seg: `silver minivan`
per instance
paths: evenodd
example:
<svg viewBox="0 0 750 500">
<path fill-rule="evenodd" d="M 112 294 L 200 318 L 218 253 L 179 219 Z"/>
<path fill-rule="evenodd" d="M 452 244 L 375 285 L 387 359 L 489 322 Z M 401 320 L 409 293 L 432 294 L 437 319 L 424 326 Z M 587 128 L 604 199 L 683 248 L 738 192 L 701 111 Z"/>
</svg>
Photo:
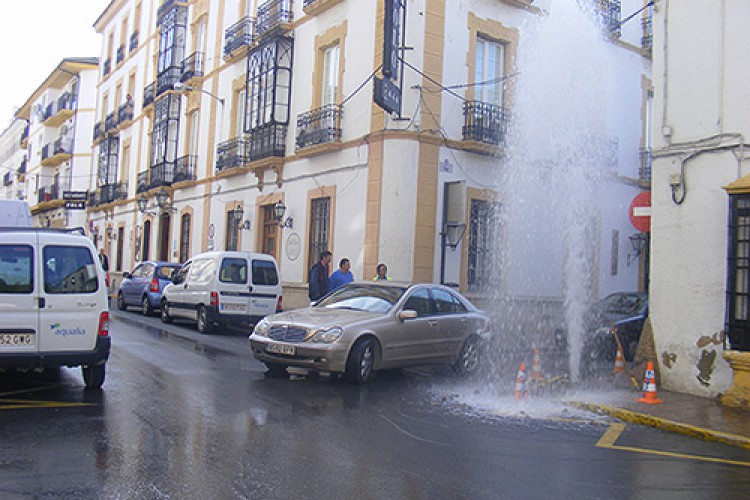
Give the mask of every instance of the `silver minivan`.
<svg viewBox="0 0 750 500">
<path fill-rule="evenodd" d="M 277 264 L 273 256 L 267 254 L 235 251 L 214 251 L 197 255 L 189 260 L 173 275 L 172 282 L 165 287 L 162 294 L 161 315 L 162 322 L 169 323 L 175 318 L 184 318 L 196 321 L 198 332 L 209 333 L 216 325 L 248 328 L 264 317 L 282 311 L 282 289 Z"/>
<path fill-rule="evenodd" d="M 62 366 L 81 366 L 86 388 L 100 388 L 104 381 L 105 366 L 110 350 L 109 321 L 105 275 L 95 251 L 93 243 L 79 230 L 28 228 L 0 228 L 0 346 L 0 370 L 40 370 Z"/>
</svg>

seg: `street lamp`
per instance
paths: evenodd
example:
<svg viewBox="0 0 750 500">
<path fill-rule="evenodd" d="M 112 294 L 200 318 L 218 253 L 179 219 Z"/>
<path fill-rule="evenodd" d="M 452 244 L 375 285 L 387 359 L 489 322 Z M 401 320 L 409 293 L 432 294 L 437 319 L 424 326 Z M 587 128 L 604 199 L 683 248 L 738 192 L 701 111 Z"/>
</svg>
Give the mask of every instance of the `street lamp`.
<svg viewBox="0 0 750 500">
<path fill-rule="evenodd" d="M 249 219 L 243 221 L 244 211 L 243 206 L 238 206 L 233 210 L 231 211 L 235 222 L 239 230 L 248 230 L 252 227 Z"/>
<path fill-rule="evenodd" d="M 219 134 L 218 139 L 222 139 L 223 132 L 223 128 L 225 105 L 225 99 L 222 98 L 213 93 L 198 87 L 187 85 L 182 82 L 175 82 L 173 85 L 173 90 L 179 93 L 191 92 L 196 90 L 209 96 L 218 101 L 221 106 L 221 114 L 220 119 Z"/>
<path fill-rule="evenodd" d="M 284 201 L 278 201 L 273 208 L 273 216 L 274 220 L 278 223 L 281 228 L 293 228 L 293 218 L 290 216 L 288 217 L 282 222 L 287 208 L 283 202 Z"/>
</svg>

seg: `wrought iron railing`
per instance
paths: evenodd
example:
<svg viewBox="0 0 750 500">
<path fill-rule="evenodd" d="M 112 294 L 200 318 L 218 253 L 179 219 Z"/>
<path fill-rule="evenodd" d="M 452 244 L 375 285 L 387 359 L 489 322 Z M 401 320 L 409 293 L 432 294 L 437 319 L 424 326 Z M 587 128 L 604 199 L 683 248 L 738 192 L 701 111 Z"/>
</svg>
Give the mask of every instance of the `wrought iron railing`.
<svg viewBox="0 0 750 500">
<path fill-rule="evenodd" d="M 123 44 L 118 47 L 116 53 L 116 64 L 118 64 L 124 60 L 125 56 L 125 45 Z"/>
<path fill-rule="evenodd" d="M 29 125 L 27 125 L 22 132 L 22 134 L 20 138 L 20 142 L 21 144 L 28 139 L 29 135 L 30 128 Z"/>
<path fill-rule="evenodd" d="M 107 76 L 110 73 L 111 69 L 111 59 L 109 58 L 104 61 L 103 66 L 103 76 Z"/>
<path fill-rule="evenodd" d="M 653 158 L 651 149 L 647 148 L 641 148 L 639 152 L 640 159 L 639 176 L 639 180 L 650 183 L 651 182 L 652 168 L 652 162 Z"/>
<path fill-rule="evenodd" d="M 243 137 L 237 137 L 218 144 L 217 151 L 217 156 L 216 171 L 220 171 L 232 168 L 242 167 L 248 162 L 247 157 L 247 139 Z"/>
<path fill-rule="evenodd" d="M 12 184 L 11 172 L 9 171 L 4 174 L 4 178 L 3 182 L 5 186 Z"/>
<path fill-rule="evenodd" d="M 169 186 L 173 183 L 174 171 L 174 162 L 163 161 L 153 165 L 150 168 L 149 181 L 149 188 L 152 188 L 160 186 Z"/>
<path fill-rule="evenodd" d="M 296 150 L 319 144 L 335 142 L 340 142 L 342 133 L 341 124 L 342 106 L 335 104 L 331 104 L 297 115 L 296 144 Z"/>
<path fill-rule="evenodd" d="M 153 103 L 156 93 L 156 82 L 152 82 L 144 88 L 143 103 L 143 108 Z"/>
<path fill-rule="evenodd" d="M 117 124 L 118 126 L 123 123 L 132 120 L 134 115 L 134 105 L 132 100 L 128 100 L 123 104 L 119 106 L 117 113 Z"/>
<path fill-rule="evenodd" d="M 652 21 L 652 17 L 648 16 L 641 20 L 642 27 L 642 31 L 641 46 L 644 50 L 651 50 L 653 41 Z"/>
<path fill-rule="evenodd" d="M 197 155 L 185 155 L 176 160 L 174 171 L 174 182 L 179 182 L 192 180 L 196 180 L 196 173 L 195 173 L 197 162 Z"/>
<path fill-rule="evenodd" d="M 507 120 L 507 113 L 502 107 L 484 102 L 480 101 L 464 101 L 464 124 L 462 130 L 464 140 L 468 140 L 497 145 L 501 144 L 504 140 L 506 134 Z"/>
<path fill-rule="evenodd" d="M 285 156 L 285 145 L 286 141 L 287 125 L 270 123 L 254 129 L 248 137 L 247 150 L 247 161 L 250 162 L 264 158 L 276 156 L 281 157 Z"/>
<path fill-rule="evenodd" d="M 224 55 L 228 56 L 241 47 L 245 46 L 250 47 L 255 41 L 255 27 L 256 21 L 253 17 L 245 16 L 236 23 L 228 28 L 225 32 L 224 43 Z"/>
<path fill-rule="evenodd" d="M 122 200 L 127 198 L 127 188 L 125 183 L 118 183 L 101 185 L 95 192 L 89 195 L 89 204 L 92 206 L 96 206 L 113 202 L 117 200 Z"/>
<path fill-rule="evenodd" d="M 104 131 L 107 133 L 112 132 L 116 128 L 117 124 L 116 116 L 116 112 L 112 111 L 106 115 Z"/>
<path fill-rule="evenodd" d="M 27 159 L 24 159 L 19 166 L 17 170 L 17 173 L 20 175 L 25 174 L 27 170 L 27 166 L 28 162 Z"/>
<path fill-rule="evenodd" d="M 136 193 L 139 194 L 145 192 L 149 190 L 149 182 L 148 177 L 149 173 L 148 171 L 144 171 L 137 174 Z"/>
<path fill-rule="evenodd" d="M 293 21 L 292 0 L 269 0 L 258 6 L 257 15 L 256 33 L 258 37 L 274 34 L 282 25 L 291 23 Z"/>
<path fill-rule="evenodd" d="M 157 76 L 156 87 L 156 95 L 160 95 L 165 92 L 174 88 L 174 84 L 180 81 L 182 70 L 182 65 L 171 66 L 165 69 Z"/>
<path fill-rule="evenodd" d="M 59 139 L 55 140 L 53 145 L 54 149 L 53 150 L 54 154 L 72 154 L 72 141 L 69 139 L 57 138 Z"/>
<path fill-rule="evenodd" d="M 129 52 L 131 52 L 135 50 L 138 46 L 139 40 L 139 33 L 136 29 L 130 36 L 129 43 Z"/>
<path fill-rule="evenodd" d="M 100 122 L 98 122 L 94 125 L 93 136 L 93 140 L 95 141 L 99 139 L 103 136 L 103 124 L 100 120 Z"/>
<path fill-rule="evenodd" d="M 42 147 L 41 156 L 41 160 L 43 161 L 53 156 L 54 154 L 54 144 L 50 143 L 48 143 Z"/>
<path fill-rule="evenodd" d="M 597 0 L 599 12 L 602 20 L 602 25 L 609 35 L 615 38 L 619 38 L 621 35 L 621 4 L 620 0 Z"/>
<path fill-rule="evenodd" d="M 183 60 L 182 65 L 182 72 L 180 81 L 185 82 L 195 77 L 201 77 L 204 75 L 203 64 L 203 52 L 194 52 Z"/>
<path fill-rule="evenodd" d="M 40 187 L 38 191 L 38 203 L 59 199 L 59 187 L 57 183 L 54 183 L 48 186 Z"/>
</svg>

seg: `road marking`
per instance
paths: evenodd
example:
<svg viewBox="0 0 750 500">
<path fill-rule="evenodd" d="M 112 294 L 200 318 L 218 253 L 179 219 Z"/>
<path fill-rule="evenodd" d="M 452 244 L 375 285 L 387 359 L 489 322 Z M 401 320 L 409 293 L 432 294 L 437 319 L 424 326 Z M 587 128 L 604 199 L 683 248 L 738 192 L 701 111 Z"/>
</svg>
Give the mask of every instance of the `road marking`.
<svg viewBox="0 0 750 500">
<path fill-rule="evenodd" d="M 72 407 L 95 406 L 95 403 L 78 403 L 64 402 L 44 401 L 6 398 L 6 396 L 36 392 L 47 390 L 57 387 L 56 385 L 51 385 L 32 388 L 21 389 L 14 391 L 9 391 L 4 393 L 0 393 L 0 410 L 20 409 L 41 408 L 57 408 Z"/>
<path fill-rule="evenodd" d="M 596 444 L 597 447 L 653 455 L 702 461 L 708 462 L 750 467 L 750 462 L 740 461 L 710 457 L 693 455 L 634 447 L 616 445 L 615 443 L 625 429 L 625 424 L 619 423 L 612 423 Z"/>
</svg>

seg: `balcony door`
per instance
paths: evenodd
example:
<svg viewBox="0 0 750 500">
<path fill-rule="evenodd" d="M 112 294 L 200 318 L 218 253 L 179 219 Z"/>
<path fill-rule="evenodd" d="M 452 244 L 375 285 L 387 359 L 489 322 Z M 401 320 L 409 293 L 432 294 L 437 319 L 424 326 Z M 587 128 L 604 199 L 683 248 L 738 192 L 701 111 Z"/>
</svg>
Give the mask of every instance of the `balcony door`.
<svg viewBox="0 0 750 500">
<path fill-rule="evenodd" d="M 159 250 L 158 259 L 162 261 L 169 261 L 169 233 L 171 218 L 168 212 L 163 212 L 160 217 L 159 238 Z"/>
</svg>

